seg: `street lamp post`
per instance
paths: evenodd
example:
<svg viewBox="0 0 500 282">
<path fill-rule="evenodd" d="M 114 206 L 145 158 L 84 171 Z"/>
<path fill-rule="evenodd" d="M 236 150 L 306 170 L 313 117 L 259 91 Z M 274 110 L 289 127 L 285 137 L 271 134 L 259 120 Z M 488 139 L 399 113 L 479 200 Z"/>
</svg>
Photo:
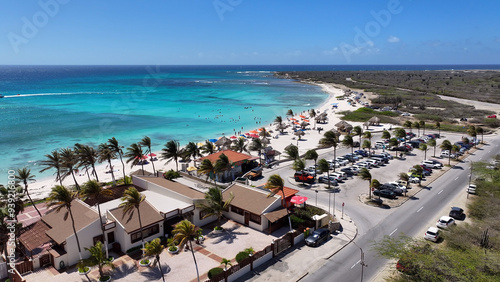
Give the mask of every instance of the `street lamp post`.
<svg viewBox="0 0 500 282">
<path fill-rule="evenodd" d="M 472 172 L 473 167 L 473 163 L 471 160 L 470 172 L 469 177 L 469 181 L 467 189 L 467 199 L 469 199 L 469 189 L 471 184 Z"/>
<path fill-rule="evenodd" d="M 316 208 L 318 206 L 317 204 L 318 192 L 320 191 L 316 190 L 315 189 L 316 195 Z"/>
<path fill-rule="evenodd" d="M 354 245 L 360 249 L 360 256 L 361 254 L 360 260 L 360 264 L 362 268 L 361 269 L 361 280 L 359 281 L 363 282 L 364 270 L 365 267 L 369 267 L 367 266 L 369 265 L 365 264 L 364 257 L 364 253 L 361 247 L 354 242 L 354 240 L 353 240 L 346 235 L 347 234 L 341 233 L 345 236 L 350 240 L 351 240 Z"/>
</svg>

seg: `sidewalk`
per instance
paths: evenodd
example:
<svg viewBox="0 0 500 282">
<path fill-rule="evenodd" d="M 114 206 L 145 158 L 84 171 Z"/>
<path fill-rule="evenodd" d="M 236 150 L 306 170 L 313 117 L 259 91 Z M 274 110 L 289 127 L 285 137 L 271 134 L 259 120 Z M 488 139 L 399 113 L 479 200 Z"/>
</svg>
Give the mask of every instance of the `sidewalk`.
<svg viewBox="0 0 500 282">
<path fill-rule="evenodd" d="M 309 247 L 302 241 L 293 248 L 284 252 L 281 254 L 241 277 L 236 281 L 298 281 L 309 273 L 321 268 L 325 264 L 327 260 L 351 242 L 357 236 L 357 228 L 350 218 L 344 214 L 343 219 L 338 218 L 342 227 L 341 232 L 337 232 L 332 234 L 330 239 L 325 243 L 318 247 Z M 338 210 L 336 214 L 342 214 Z"/>
</svg>

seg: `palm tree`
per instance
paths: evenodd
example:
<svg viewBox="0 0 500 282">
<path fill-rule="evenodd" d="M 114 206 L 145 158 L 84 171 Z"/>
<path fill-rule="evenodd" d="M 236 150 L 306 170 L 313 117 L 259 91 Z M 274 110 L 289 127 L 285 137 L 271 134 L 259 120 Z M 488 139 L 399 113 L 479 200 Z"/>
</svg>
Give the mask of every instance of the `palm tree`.
<svg viewBox="0 0 500 282">
<path fill-rule="evenodd" d="M 405 146 L 406 144 L 406 131 L 402 128 L 396 128 L 394 132 L 396 137 L 399 138 L 403 139 L 404 141 Z"/>
<path fill-rule="evenodd" d="M 224 270 L 227 270 L 228 265 L 231 266 L 232 266 L 231 260 L 224 258 L 222 258 L 221 263 L 223 266 L 224 264 Z"/>
<path fill-rule="evenodd" d="M 97 182 L 99 180 L 95 167 L 95 165 L 98 161 L 98 153 L 96 149 L 88 145 L 84 145 L 77 143 L 75 145 L 75 150 L 80 160 L 80 165 L 78 166 L 88 166 L 92 167 L 92 173 L 96 178 Z"/>
<path fill-rule="evenodd" d="M 362 144 L 361 137 L 362 139 L 363 134 L 363 130 L 361 126 L 355 126 L 352 130 L 351 134 L 354 136 L 359 136 L 359 143 Z"/>
<path fill-rule="evenodd" d="M 145 246 L 143 250 L 144 251 L 146 256 L 153 256 L 155 257 L 155 261 L 153 265 L 153 268 L 158 262 L 158 266 L 163 280 L 164 282 L 165 280 L 163 272 L 160 261 L 160 256 L 164 249 L 164 247 L 160 242 L 160 238 L 155 238 L 150 242 L 146 242 Z"/>
<path fill-rule="evenodd" d="M 448 140 L 444 140 L 440 146 L 440 147 L 442 150 L 446 150 L 450 153 L 448 157 L 449 162 L 448 163 L 449 166 L 451 162 L 451 155 L 452 145 L 450 141 Z"/>
<path fill-rule="evenodd" d="M 347 146 L 351 148 L 351 153 L 353 153 L 354 143 L 353 139 L 351 135 L 346 135 L 342 141 L 342 144 Z"/>
<path fill-rule="evenodd" d="M 481 127 L 477 126 L 476 129 L 476 135 L 479 134 L 481 135 L 481 143 L 483 143 L 483 139 L 484 135 L 483 137 L 484 133 L 484 129 Z"/>
<path fill-rule="evenodd" d="M 385 130 L 382 132 L 382 138 L 387 140 L 391 139 L 391 135 L 389 131 Z"/>
<path fill-rule="evenodd" d="M 32 174 L 31 175 L 30 169 L 27 168 L 17 169 L 17 174 L 15 175 L 15 179 L 22 181 L 25 187 L 24 192 L 37 212 L 40 217 L 42 217 L 42 216 L 38 209 L 31 198 L 31 197 L 28 190 L 28 182 L 34 182 L 36 176 Z"/>
<path fill-rule="evenodd" d="M 426 155 L 428 148 L 427 144 L 423 143 L 421 143 L 419 147 L 420 150 L 424 151 L 424 160 L 426 159 Z"/>
<path fill-rule="evenodd" d="M 413 124 L 413 127 L 417 129 L 418 131 L 417 136 L 420 136 L 420 123 L 417 121 L 416 120 Z"/>
<path fill-rule="evenodd" d="M 316 150 L 314 149 L 309 149 L 305 154 L 304 158 L 307 160 L 314 160 L 314 164 L 316 168 L 316 166 L 318 157 L 318 154 Z"/>
<path fill-rule="evenodd" d="M 213 143 L 208 140 L 206 140 L 204 145 L 201 147 L 201 151 L 203 154 L 210 155 L 214 153 L 215 151 Z"/>
<path fill-rule="evenodd" d="M 282 200 L 287 212 L 287 216 L 288 218 L 290 231 L 293 231 L 292 227 L 287 204 L 284 192 L 284 181 L 281 177 L 280 175 L 276 174 L 270 176 L 264 187 L 266 189 L 270 190 L 270 194 L 268 194 L 268 197 L 271 197 L 275 195 L 279 192 L 283 193 L 282 194 Z"/>
<path fill-rule="evenodd" d="M 419 125 L 423 130 L 423 135 L 425 135 L 425 125 L 426 125 L 425 121 L 421 120 L 420 122 L 419 120 Z"/>
<path fill-rule="evenodd" d="M 225 172 L 230 170 L 232 166 L 232 164 L 227 157 L 223 152 L 216 161 L 214 167 L 216 173 L 218 173 Z M 223 177 L 224 179 L 224 176 Z"/>
<path fill-rule="evenodd" d="M 286 154 L 287 154 L 289 159 L 291 160 L 295 160 L 299 158 L 299 152 L 298 147 L 292 144 L 288 146 L 285 149 Z"/>
<path fill-rule="evenodd" d="M 145 175 L 144 170 L 144 154 L 142 148 L 140 144 L 134 143 L 127 148 L 127 152 L 124 156 L 127 158 L 126 162 L 129 163 L 131 162 L 131 168 L 132 166 L 140 164 L 142 168 L 142 172 L 144 176 Z"/>
<path fill-rule="evenodd" d="M 122 158 L 123 154 L 123 150 L 121 150 L 125 147 L 119 145 L 119 144 L 115 137 L 110 138 L 112 139 L 108 139 L 109 146 L 119 157 L 122 164 L 123 175 L 124 183 L 127 184 L 126 181 L 125 165 Z"/>
<path fill-rule="evenodd" d="M 217 216 L 217 223 L 216 227 L 218 230 L 221 226 L 220 221 L 224 211 L 228 210 L 229 206 L 231 202 L 234 198 L 234 194 L 232 192 L 228 199 L 224 201 L 223 197 L 222 190 L 218 188 L 214 187 L 209 189 L 205 195 L 205 203 L 197 204 L 196 207 L 200 209 L 201 213 L 205 213 L 204 219 L 213 216 Z"/>
<path fill-rule="evenodd" d="M 371 199 L 371 184 L 372 178 L 371 174 L 367 168 L 363 168 L 359 171 L 358 176 L 363 180 L 367 180 L 369 183 L 369 199 Z"/>
<path fill-rule="evenodd" d="M 363 134 L 363 138 L 368 139 L 370 142 L 371 145 L 371 140 L 373 136 L 372 135 L 370 131 L 365 131 Z"/>
<path fill-rule="evenodd" d="M 405 182 L 406 184 L 406 188 L 407 190 L 410 184 L 409 181 L 409 175 L 407 173 L 403 172 L 402 171 L 399 175 L 399 178 L 400 180 Z M 405 197 L 406 195 L 406 190 L 405 192 Z"/>
<path fill-rule="evenodd" d="M 64 149 L 60 149 L 61 163 L 61 165 L 64 171 L 64 175 L 61 175 L 62 179 L 64 179 L 71 174 L 72 177 L 75 183 L 77 190 L 81 189 L 80 188 L 75 176 L 75 171 L 77 171 L 78 170 L 79 158 L 75 151 L 73 149 L 69 148 L 62 148 Z"/>
<path fill-rule="evenodd" d="M 368 140 L 364 140 L 362 144 L 362 148 L 364 149 L 368 149 L 368 153 L 370 157 L 371 155 L 371 150 L 370 150 L 372 146 L 370 141 Z"/>
<path fill-rule="evenodd" d="M 331 131 L 326 131 L 323 136 L 324 137 L 320 139 L 319 143 L 324 146 L 329 147 L 333 147 L 334 149 L 334 161 L 336 158 L 336 150 L 339 142 L 338 135 L 336 132 L 329 130 Z M 335 171 L 335 165 L 334 167 L 334 173 Z"/>
<path fill-rule="evenodd" d="M 459 145 L 453 144 L 452 146 L 451 153 L 454 153 L 456 155 L 457 152 L 459 152 L 461 147 Z"/>
<path fill-rule="evenodd" d="M 303 171 L 305 168 L 305 161 L 299 158 L 295 160 L 294 161 L 292 165 L 292 169 L 296 171 Z"/>
<path fill-rule="evenodd" d="M 474 126 L 470 126 L 467 130 L 467 134 L 471 136 L 473 140 L 474 139 L 477 137 L 476 128 Z"/>
<path fill-rule="evenodd" d="M 288 116 L 293 117 L 294 114 L 292 109 L 289 109 L 286 114 Z"/>
<path fill-rule="evenodd" d="M 39 172 L 43 172 L 52 168 L 56 169 L 56 181 L 59 181 L 60 185 L 62 185 L 62 181 L 61 174 L 62 164 L 61 166 L 62 161 L 61 157 L 58 151 L 54 150 L 49 154 L 45 155 L 46 159 L 41 162 L 41 165 L 46 167 Z"/>
<path fill-rule="evenodd" d="M 330 183 L 329 179 L 330 179 L 329 171 L 329 167 L 330 167 L 328 162 L 324 159 L 320 159 L 318 162 L 318 171 L 319 169 L 322 173 L 326 172 L 327 173 L 328 183 L 328 189 L 330 189 Z"/>
<path fill-rule="evenodd" d="M 207 183 L 210 176 L 210 174 L 215 174 L 215 168 L 213 163 L 208 159 L 203 159 L 198 170 L 199 173 L 201 174 L 205 174 L 207 178 L 206 179 Z M 216 180 L 214 176 L 214 184 L 216 184 Z"/>
<path fill-rule="evenodd" d="M 394 147 L 398 146 L 399 142 L 397 138 L 392 138 L 390 139 L 389 140 L 389 146 Z M 397 156 L 397 151 L 395 151 L 395 156 Z"/>
<path fill-rule="evenodd" d="M 152 152 L 151 147 L 152 145 L 150 137 L 146 136 L 138 143 L 142 146 L 146 147 L 147 149 L 145 153 L 146 154 L 150 154 L 151 156 Z M 156 171 L 155 169 L 153 157 L 150 158 L 150 160 L 153 168 L 153 172 L 156 176 Z"/>
<path fill-rule="evenodd" d="M 311 119 L 314 119 L 314 127 L 313 129 L 317 128 L 316 127 L 316 122 L 315 118 L 317 114 L 316 113 L 315 109 L 310 109 L 309 111 L 309 115 Z"/>
<path fill-rule="evenodd" d="M 441 125 L 439 121 L 438 120 L 435 124 L 435 125 L 438 129 L 439 131 L 438 132 L 440 136 L 440 129 Z"/>
<path fill-rule="evenodd" d="M 261 139 L 257 138 L 253 138 L 253 139 L 249 146 L 249 150 L 252 151 L 257 151 L 258 153 L 259 159 L 259 163 L 262 164 L 261 156 L 261 152 L 264 148 L 265 150 L 265 145 L 263 144 Z"/>
<path fill-rule="evenodd" d="M 408 120 L 404 122 L 403 127 L 407 128 L 409 131 L 410 133 L 413 125 L 413 123 L 409 120 Z"/>
<path fill-rule="evenodd" d="M 435 139 L 431 139 L 427 141 L 427 145 L 434 148 L 434 152 L 433 155 L 435 158 L 435 154 L 437 143 Z"/>
<path fill-rule="evenodd" d="M 259 136 L 264 137 L 269 137 L 271 136 L 269 132 L 268 133 L 265 127 L 261 127 L 260 129 Z"/>
<path fill-rule="evenodd" d="M 93 246 L 89 248 L 85 248 L 85 250 L 89 251 L 91 258 L 92 263 L 98 266 L 98 269 L 100 278 L 102 278 L 105 276 L 103 270 L 104 266 L 108 266 L 112 268 L 113 269 L 115 268 L 114 264 L 109 260 L 107 255 L 103 250 L 102 245 L 103 245 L 101 241 L 97 241 L 94 246 Z"/>
<path fill-rule="evenodd" d="M 282 127 L 283 121 L 282 117 L 280 116 L 276 116 L 275 120 L 273 121 L 278 124 L 280 132 L 282 133 L 283 131 Z"/>
<path fill-rule="evenodd" d="M 135 209 L 137 210 L 141 236 L 142 247 L 144 248 L 144 241 L 142 229 L 142 224 L 140 212 L 140 207 L 141 203 L 145 200 L 146 196 L 141 193 L 134 187 L 130 187 L 124 191 L 121 199 L 122 203 L 118 206 L 123 207 L 123 213 L 132 215 Z M 143 249 L 143 257 L 144 255 L 144 251 Z"/>
<path fill-rule="evenodd" d="M 247 145 L 245 142 L 246 141 L 242 138 L 237 138 L 232 147 L 230 148 L 233 150 L 242 153 L 243 151 L 248 152 Z"/>
<path fill-rule="evenodd" d="M 64 208 L 67 210 L 64 218 L 66 220 L 69 213 L 72 222 L 72 226 L 75 237 L 76 238 L 79 255 L 80 260 L 82 260 L 81 249 L 78 235 L 75 227 L 75 223 L 71 207 L 72 205 L 72 201 L 77 198 L 77 193 L 71 191 L 64 186 L 58 185 L 53 188 L 49 195 L 47 199 L 48 203 L 48 207 L 55 207 L 55 212 L 59 212 L 60 210 Z"/>
<path fill-rule="evenodd" d="M 190 158 L 195 159 L 202 156 L 200 149 L 197 145 L 197 144 L 193 142 L 189 142 L 185 147 L 184 149 L 184 153 L 186 158 Z"/>
<path fill-rule="evenodd" d="M 95 180 L 87 181 L 83 186 L 81 193 L 82 196 L 92 198 L 95 202 L 98 208 L 98 212 L 99 216 L 102 235 L 106 252 L 106 258 L 108 255 L 108 249 L 103 222 L 102 221 L 102 217 L 100 209 L 100 201 L 101 197 L 108 197 L 113 195 L 112 190 L 108 189 L 103 189 L 101 185 Z"/>
<path fill-rule="evenodd" d="M 371 183 L 371 187 L 374 189 L 378 189 L 377 190 L 380 188 L 381 184 L 377 179 L 372 179 Z M 379 195 L 379 201 L 380 199 L 380 193 Z"/>
<path fill-rule="evenodd" d="M 199 282 L 199 273 L 197 264 L 192 245 L 192 241 L 197 234 L 196 226 L 187 220 L 183 220 L 177 224 L 172 232 L 174 235 L 174 241 L 179 242 L 179 250 L 189 243 L 189 248 L 191 251 L 195 265 L 197 276 L 198 282 Z"/>
<path fill-rule="evenodd" d="M 107 143 L 103 143 L 98 146 L 98 161 L 102 163 L 103 162 L 107 161 L 108 162 L 108 166 L 110 170 L 112 176 L 113 186 L 116 186 L 116 182 L 114 174 L 114 170 L 111 161 L 112 159 L 116 159 L 116 153 L 111 149 Z"/>
<path fill-rule="evenodd" d="M 162 150 L 161 157 L 169 163 L 170 161 L 174 160 L 176 164 L 176 171 L 178 171 L 178 160 L 181 156 L 181 150 L 179 142 L 174 140 L 172 140 L 167 142 L 164 146 L 165 146 Z"/>
</svg>

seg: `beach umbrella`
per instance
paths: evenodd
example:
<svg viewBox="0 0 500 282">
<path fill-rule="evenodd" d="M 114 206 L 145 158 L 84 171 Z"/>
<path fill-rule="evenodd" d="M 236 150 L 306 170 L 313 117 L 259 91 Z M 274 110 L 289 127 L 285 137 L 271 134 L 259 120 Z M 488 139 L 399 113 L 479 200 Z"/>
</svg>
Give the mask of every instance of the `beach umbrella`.
<svg viewBox="0 0 500 282">
<path fill-rule="evenodd" d="M 300 196 L 296 195 L 297 196 L 293 196 L 290 200 L 290 203 L 297 204 L 302 204 L 308 200 L 308 198 L 304 196 Z"/>
<path fill-rule="evenodd" d="M 232 139 L 236 139 L 237 137 L 233 135 L 234 136 L 229 137 Z"/>
<path fill-rule="evenodd" d="M 270 140 L 267 138 L 262 138 L 261 140 L 262 144 L 266 145 L 270 143 Z"/>
<path fill-rule="evenodd" d="M 209 141 L 213 143 L 217 141 L 219 139 L 209 139 Z"/>
<path fill-rule="evenodd" d="M 155 157 L 158 156 L 154 153 L 152 153 L 147 156 L 151 157 Z"/>
<path fill-rule="evenodd" d="M 190 171 L 194 171 L 198 169 L 197 168 L 193 166 L 189 166 L 186 170 L 190 172 Z"/>
<path fill-rule="evenodd" d="M 215 142 L 216 145 L 222 145 L 220 146 L 227 144 L 229 142 L 230 144 L 231 140 L 230 139 L 224 136 L 223 135 L 220 139 Z"/>
<path fill-rule="evenodd" d="M 290 120 L 295 121 L 298 119 L 292 118 L 290 118 Z"/>
<path fill-rule="evenodd" d="M 242 134 L 240 134 L 240 137 L 246 138 L 246 135 Z"/>
<path fill-rule="evenodd" d="M 147 159 L 147 156 L 143 155 L 142 157 L 136 156 L 135 159 Z"/>
<path fill-rule="evenodd" d="M 309 120 L 307 119 L 302 120 L 305 122 L 309 122 Z"/>
<path fill-rule="evenodd" d="M 205 145 L 206 144 L 202 142 L 198 142 L 197 145 L 199 147 L 201 147 Z"/>
<path fill-rule="evenodd" d="M 304 115 L 299 115 L 299 117 L 303 119 L 306 118 Z"/>
<path fill-rule="evenodd" d="M 302 127 L 305 127 L 310 124 L 304 121 L 300 124 Z"/>
<path fill-rule="evenodd" d="M 258 138 L 260 137 L 256 134 L 249 134 L 248 137 L 254 138 Z"/>
<path fill-rule="evenodd" d="M 256 130 L 251 130 L 250 133 L 254 134 L 258 134 L 258 131 Z"/>
<path fill-rule="evenodd" d="M 299 125 L 301 124 L 298 122 L 294 122 L 294 124 Z"/>
</svg>

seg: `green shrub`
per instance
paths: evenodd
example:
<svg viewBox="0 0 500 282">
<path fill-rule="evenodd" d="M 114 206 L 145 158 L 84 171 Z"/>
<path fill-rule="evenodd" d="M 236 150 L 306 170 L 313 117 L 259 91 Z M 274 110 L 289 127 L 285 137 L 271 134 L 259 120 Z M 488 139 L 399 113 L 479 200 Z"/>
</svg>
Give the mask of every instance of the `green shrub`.
<svg viewBox="0 0 500 282">
<path fill-rule="evenodd" d="M 138 246 L 131 248 L 126 251 L 126 253 L 131 253 L 135 251 L 140 250 L 142 246 Z"/>
<path fill-rule="evenodd" d="M 236 256 L 235 258 L 237 262 L 238 263 L 239 263 L 243 260 L 249 257 L 249 253 L 245 251 L 241 251 L 243 252 L 239 252 Z"/>
<path fill-rule="evenodd" d="M 291 222 L 292 226 L 293 229 L 297 229 L 300 224 L 305 222 L 306 220 L 303 219 L 298 217 L 297 216 L 292 214 L 290 217 Z"/>
<path fill-rule="evenodd" d="M 215 268 L 210 269 L 208 273 L 208 278 L 211 279 L 216 276 L 225 271 L 223 269 L 219 267 L 215 267 Z"/>
<path fill-rule="evenodd" d="M 415 114 L 414 117 L 419 120 L 425 120 L 423 121 L 429 120 L 441 122 L 443 121 L 443 117 L 438 115 L 428 114 Z M 426 127 L 427 129 L 427 124 Z"/>
<path fill-rule="evenodd" d="M 173 180 L 171 179 L 179 178 L 180 176 L 179 172 L 175 171 L 171 169 L 171 170 L 168 171 L 163 174 L 164 178 L 168 180 Z"/>
</svg>

